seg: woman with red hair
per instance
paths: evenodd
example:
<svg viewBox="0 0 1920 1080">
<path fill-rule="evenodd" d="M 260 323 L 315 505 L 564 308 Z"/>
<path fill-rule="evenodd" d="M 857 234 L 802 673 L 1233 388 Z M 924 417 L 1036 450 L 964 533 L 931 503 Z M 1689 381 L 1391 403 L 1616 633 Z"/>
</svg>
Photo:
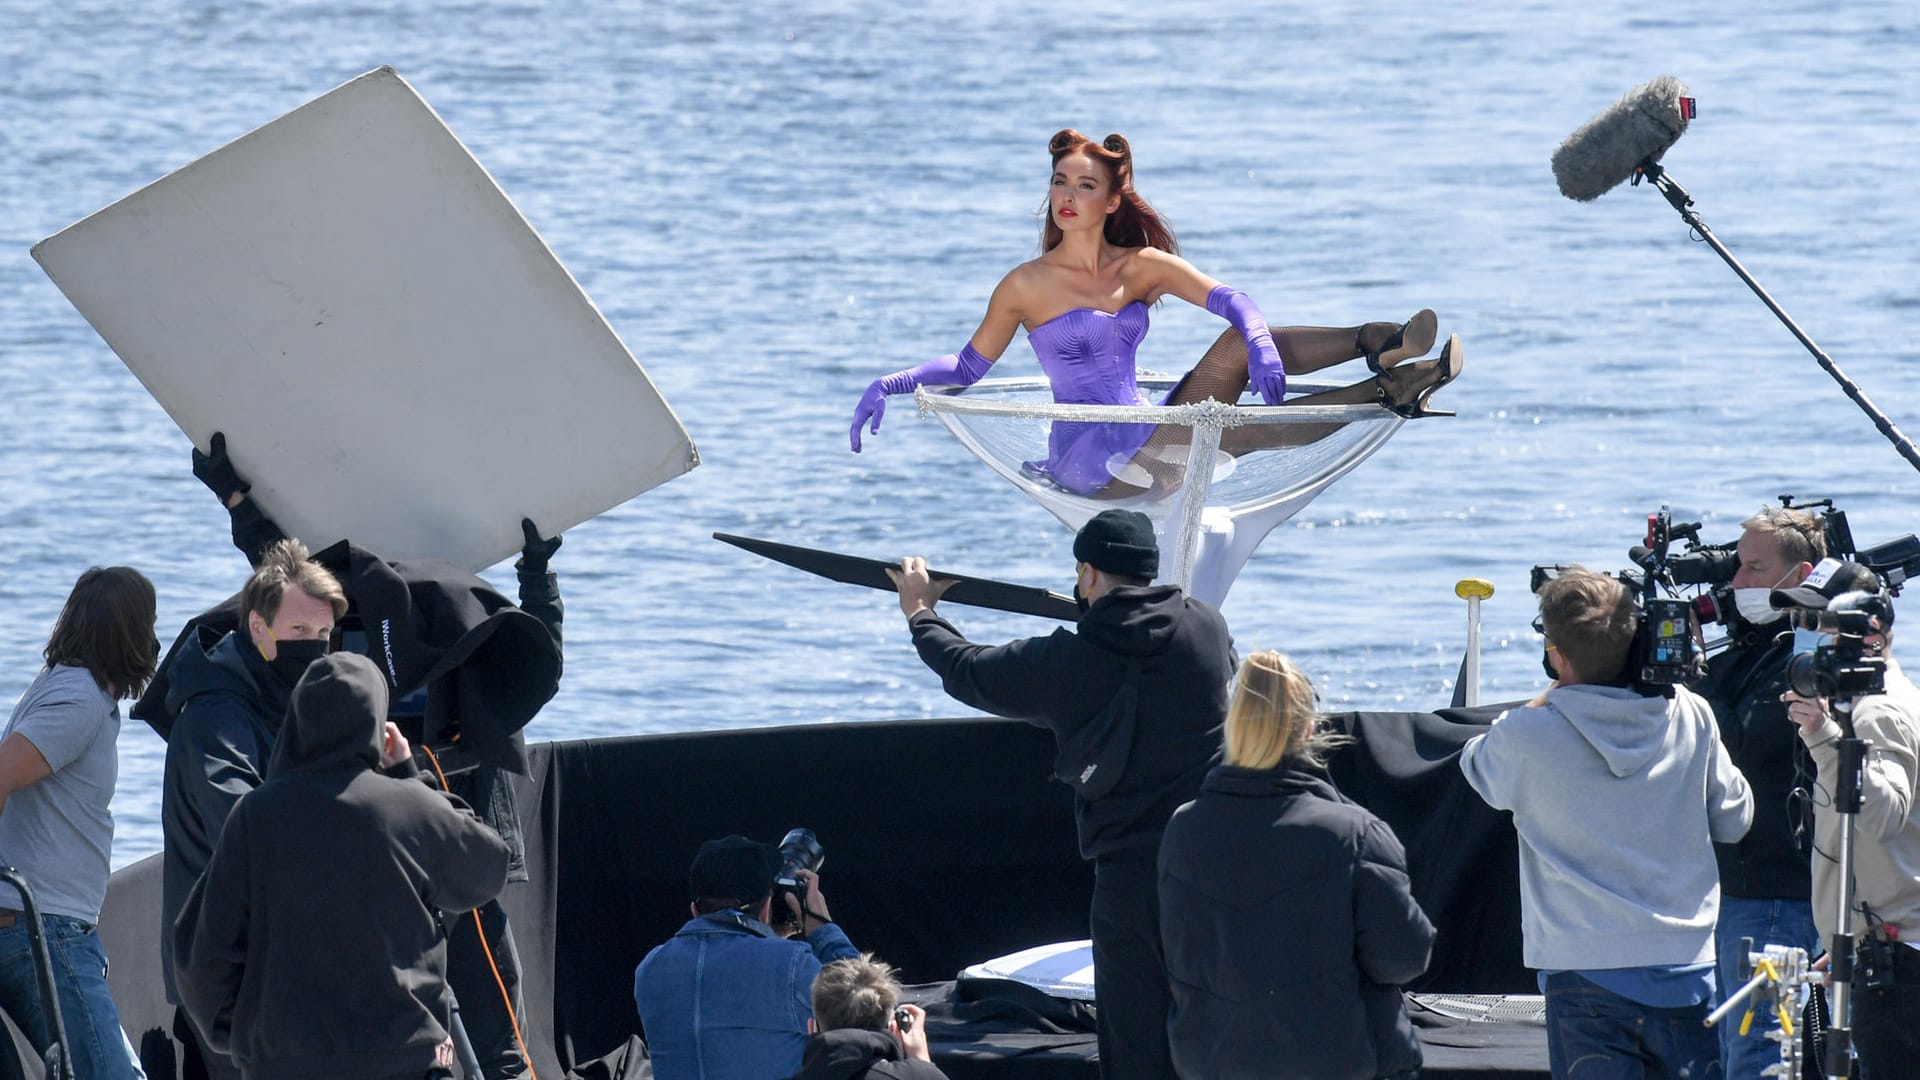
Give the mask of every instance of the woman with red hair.
<svg viewBox="0 0 1920 1080">
<path fill-rule="evenodd" d="M 852 450 L 859 452 L 862 426 L 877 434 L 888 395 L 910 392 L 920 385 L 972 385 L 1003 353 L 1017 328 L 1025 328 L 1059 404 L 1144 405 L 1136 383 L 1135 350 L 1147 331 L 1149 306 L 1170 295 L 1207 309 L 1233 324 L 1162 403 L 1179 404 L 1211 399 L 1233 403 L 1250 384 L 1270 406 L 1282 403 L 1287 378 L 1364 356 L 1374 376 L 1349 387 L 1294 399 L 1293 404 L 1380 404 L 1407 418 L 1441 414 L 1426 408 L 1432 393 L 1458 375 L 1464 360 L 1456 336 L 1436 359 L 1395 367 L 1432 347 L 1437 327 L 1433 311 L 1423 310 L 1403 324 L 1372 322 L 1352 327 L 1285 327 L 1272 331 L 1250 297 L 1205 275 L 1179 256 L 1172 230 L 1134 188 L 1130 145 L 1116 133 L 1097 143 L 1069 128 L 1049 141 L 1053 169 L 1040 257 L 1012 269 L 994 290 L 983 322 L 960 352 L 876 379 L 861 398 L 850 434 Z M 1152 424 L 1055 423 L 1046 460 L 1028 463 L 1028 472 L 1068 490 L 1100 498 L 1121 498 L 1176 484 L 1187 435 L 1180 427 L 1161 433 Z M 1243 425 L 1223 432 L 1222 449 L 1233 454 L 1310 442 L 1329 434 L 1338 424 Z"/>
</svg>

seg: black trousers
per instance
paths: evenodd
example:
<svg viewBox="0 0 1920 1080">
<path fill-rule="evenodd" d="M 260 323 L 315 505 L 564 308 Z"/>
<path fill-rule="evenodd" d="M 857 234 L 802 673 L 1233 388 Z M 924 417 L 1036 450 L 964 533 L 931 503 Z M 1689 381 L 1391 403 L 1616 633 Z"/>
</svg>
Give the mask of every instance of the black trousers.
<svg viewBox="0 0 1920 1080">
<path fill-rule="evenodd" d="M 1100 1073 L 1103 1080 L 1168 1080 L 1176 1075 L 1170 1058 L 1167 1023 L 1171 1000 L 1159 928 L 1156 845 L 1142 852 L 1096 860 L 1090 925 L 1094 963 Z"/>
<path fill-rule="evenodd" d="M 1893 986 L 1869 990 L 1856 981 L 1851 1002 L 1853 1041 L 1865 1080 L 1892 1080 L 1920 1076 L 1920 950 L 1901 943 L 1895 947 Z"/>
<path fill-rule="evenodd" d="M 240 1080 L 241 1074 L 237 1065 L 231 1058 L 208 1047 L 182 1007 L 176 1007 L 172 1028 L 174 1037 L 180 1042 L 182 1050 L 182 1080 Z"/>
<path fill-rule="evenodd" d="M 524 1013 L 520 984 L 520 965 L 507 917 L 496 899 L 477 909 L 487 942 L 491 945 L 493 966 L 476 928 L 474 913 L 463 913 L 451 922 L 448 938 L 448 979 L 485 1080 L 501 1080 L 522 1075 L 525 1071 L 502 989 L 503 982 L 516 1016 Z M 494 965 L 501 979 L 495 980 Z"/>
</svg>

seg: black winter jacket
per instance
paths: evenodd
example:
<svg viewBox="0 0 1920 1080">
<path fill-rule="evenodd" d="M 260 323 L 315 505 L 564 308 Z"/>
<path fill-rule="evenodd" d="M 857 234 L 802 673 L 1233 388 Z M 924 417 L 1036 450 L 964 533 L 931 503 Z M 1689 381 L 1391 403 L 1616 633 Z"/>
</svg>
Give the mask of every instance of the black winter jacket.
<svg viewBox="0 0 1920 1080">
<path fill-rule="evenodd" d="M 161 940 L 163 981 L 169 1001 L 178 1002 L 173 966 L 171 926 L 207 864 L 234 803 L 263 782 L 275 739 L 286 711 L 289 688 L 242 635 L 200 632 L 180 646 L 169 668 L 171 676 L 166 705 L 173 718 L 165 758 L 161 811 L 164 847 Z"/>
<path fill-rule="evenodd" d="M 1714 844 L 1722 891 L 1725 896 L 1761 899 L 1809 900 L 1811 895 L 1809 851 L 1800 849 L 1794 838 L 1795 821 L 1788 806 L 1798 767 L 1811 779 L 1816 770 L 1779 695 L 1787 688 L 1786 669 L 1792 647 L 1790 634 L 1774 640 L 1736 644 L 1710 660 L 1706 678 L 1695 688 L 1712 708 L 1724 747 L 1754 792 L 1753 823 L 1743 838 L 1731 844 Z"/>
<path fill-rule="evenodd" d="M 1234 665 L 1230 634 L 1218 610 L 1172 586 L 1120 587 L 1100 597 L 1074 628 L 993 647 L 971 644 L 949 623 L 927 610 L 908 621 L 916 647 L 925 664 L 941 677 L 946 692 L 966 705 L 1050 728 L 1058 739 L 1067 737 L 1109 703 L 1124 680 L 1131 658 L 1141 660 L 1133 746 L 1124 772 L 1114 789 L 1098 800 L 1075 799 L 1080 851 L 1087 859 L 1150 855 L 1174 809 L 1194 796 L 1217 752 Z"/>
<path fill-rule="evenodd" d="M 1200 797 L 1179 809 L 1168 825 L 1159 856 L 1162 935 L 1173 1003 L 1168 1030 L 1173 1059 L 1182 1077 L 1213 1079 L 1289 1077 L 1365 1080 L 1418 1068 L 1422 1058 L 1397 987 L 1423 974 L 1430 956 L 1434 929 L 1411 895 L 1402 846 L 1387 826 L 1320 777 L 1284 767 L 1261 771 L 1222 765 L 1208 773 Z"/>
<path fill-rule="evenodd" d="M 377 773 L 387 694 L 381 673 L 367 658 L 340 652 L 315 662 L 297 687 L 263 784 L 239 802 L 225 824 L 214 855 L 172 929 L 180 1000 L 214 1048 L 231 1054 L 248 1077 L 258 1080 L 305 1080 L 352 1076 L 425 1075 L 447 1044 L 446 943 L 439 912 L 462 913 L 492 898 L 503 886 L 509 854 L 505 842 L 458 801 L 418 782 Z"/>
<path fill-rule="evenodd" d="M 836 1029 L 811 1035 L 806 1042 L 801 1070 L 789 1080 L 946 1080 L 945 1074 L 931 1063 L 906 1057 L 902 1046 L 890 1033 L 856 1029 Z"/>
</svg>

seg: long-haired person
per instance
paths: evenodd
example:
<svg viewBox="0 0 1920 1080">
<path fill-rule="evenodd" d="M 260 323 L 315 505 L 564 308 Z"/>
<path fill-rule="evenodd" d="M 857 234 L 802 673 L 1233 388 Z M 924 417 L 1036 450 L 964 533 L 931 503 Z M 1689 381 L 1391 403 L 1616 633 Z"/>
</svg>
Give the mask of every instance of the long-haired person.
<svg viewBox="0 0 1920 1080">
<path fill-rule="evenodd" d="M 45 665 L 21 696 L 0 738 L 0 862 L 16 867 L 33 890 L 53 968 L 69 1056 L 77 1078 L 120 1078 L 144 1076 L 126 1039 L 106 980 L 106 960 L 95 929 L 107 891 L 113 830 L 109 805 L 117 780 L 118 700 L 137 697 L 154 673 L 158 655 L 155 590 L 147 578 L 128 566 L 87 569 L 75 583 L 43 651 Z M 0 886 L 0 1004 L 43 1055 L 50 1042 L 18 889 Z"/>
<path fill-rule="evenodd" d="M 877 434 L 889 395 L 908 393 L 921 385 L 972 385 L 1000 358 L 1018 328 L 1024 328 L 1059 404 L 1146 405 L 1136 383 L 1135 353 L 1148 328 L 1148 308 L 1168 295 L 1205 308 L 1232 324 L 1162 403 L 1180 404 L 1212 399 L 1233 404 L 1250 385 L 1269 406 L 1282 403 L 1287 378 L 1364 356 L 1374 376 L 1352 386 L 1292 400 L 1292 404 L 1324 405 L 1378 403 L 1404 416 L 1441 415 L 1426 408 L 1432 393 L 1458 376 L 1464 361 L 1456 336 L 1436 359 L 1395 367 L 1432 347 L 1437 326 L 1433 311 L 1423 309 L 1404 324 L 1380 322 L 1340 328 L 1296 326 L 1271 329 L 1252 298 L 1203 274 L 1180 256 L 1173 231 L 1133 186 L 1133 158 L 1127 140 L 1116 134 L 1097 142 L 1069 128 L 1049 140 L 1052 174 L 1040 256 L 1011 270 L 993 291 L 984 319 L 961 351 L 875 380 L 860 399 L 850 434 L 852 450 L 860 451 L 862 426 Z M 1047 459 L 1027 463 L 1028 473 L 1075 493 L 1119 499 L 1178 483 L 1189 433 L 1183 427 L 1160 431 L 1155 425 L 1060 422 L 1052 425 Z M 1220 447 L 1230 455 L 1310 442 L 1329 434 L 1339 424 L 1281 424 L 1229 427 Z"/>
<path fill-rule="evenodd" d="M 1175 812 L 1167 828 L 1159 859 L 1162 934 L 1173 1001 L 1168 1030 L 1173 1059 L 1182 1078 L 1310 1077 L 1319 1080 L 1397 1076 L 1417 1071 L 1422 1059 L 1397 988 L 1425 972 L 1434 930 L 1410 892 L 1402 846 L 1387 825 L 1341 795 L 1323 775 L 1324 752 L 1340 739 L 1320 727 L 1314 690 L 1306 676 L 1277 651 L 1249 655 L 1239 670 L 1224 727 L 1224 762 L 1210 770 L 1198 797 Z"/>
</svg>

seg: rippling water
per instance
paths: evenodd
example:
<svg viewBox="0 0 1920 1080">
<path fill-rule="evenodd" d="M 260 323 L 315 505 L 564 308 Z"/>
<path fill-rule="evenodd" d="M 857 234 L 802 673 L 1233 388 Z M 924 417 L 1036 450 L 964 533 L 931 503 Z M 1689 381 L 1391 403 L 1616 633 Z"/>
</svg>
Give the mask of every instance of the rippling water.
<svg viewBox="0 0 1920 1080">
<path fill-rule="evenodd" d="M 1920 431 L 1912 323 L 1920 310 L 1915 55 L 1920 15 L 1910 3 L 1585 5 L 1509 0 L 1470 4 L 978 3 L 915 11 L 896 3 L 660 4 L 0 3 L 0 590 L 0 696 L 24 688 L 67 587 L 86 564 L 124 562 L 145 568 L 161 590 L 163 634 L 244 579 L 220 509 L 188 472 L 188 443 L 28 256 L 33 242 L 369 68 L 392 64 L 442 113 L 596 300 L 695 435 L 703 467 L 570 533 L 556 561 L 569 608 L 567 682 L 528 733 L 541 738 L 952 714 L 884 596 L 817 582 L 711 542 L 714 529 L 884 556 L 919 552 L 950 568 L 1065 589 L 1071 577 L 1070 535 L 927 423 L 898 408 L 865 455 L 845 452 L 847 417 L 867 380 L 963 343 L 1000 274 L 1035 251 L 1048 134 L 1067 124 L 1133 140 L 1139 187 L 1174 223 L 1192 262 L 1255 296 L 1273 321 L 1348 323 L 1434 307 L 1467 344 L 1467 375 L 1437 400 L 1460 417 L 1418 423 L 1266 541 L 1225 606 L 1241 646 L 1290 650 L 1336 706 L 1408 708 L 1445 704 L 1465 632 L 1456 578 L 1490 578 L 1484 692 L 1493 699 L 1530 693 L 1539 679 L 1525 578 L 1532 563 L 1575 559 L 1614 569 L 1660 503 L 1730 540 L 1741 517 L 1782 492 L 1835 497 L 1868 543 L 1920 528 L 1914 473 L 1731 272 L 1648 190 L 1622 188 L 1587 206 L 1559 197 L 1546 164 L 1558 141 L 1625 91 L 1658 74 L 1678 74 L 1700 100 L 1700 117 L 1666 161 L 1712 228 L 1894 420 Z M 123 732 L 116 866 L 157 850 L 161 741 L 134 724 Z M 1215 319 L 1175 302 L 1157 311 L 1142 363 L 1182 371 L 1219 329 Z M 959 610 L 962 627 L 986 640 L 1036 631 L 1032 620 Z M 1017 340 L 998 374 L 1037 373 Z"/>
</svg>

